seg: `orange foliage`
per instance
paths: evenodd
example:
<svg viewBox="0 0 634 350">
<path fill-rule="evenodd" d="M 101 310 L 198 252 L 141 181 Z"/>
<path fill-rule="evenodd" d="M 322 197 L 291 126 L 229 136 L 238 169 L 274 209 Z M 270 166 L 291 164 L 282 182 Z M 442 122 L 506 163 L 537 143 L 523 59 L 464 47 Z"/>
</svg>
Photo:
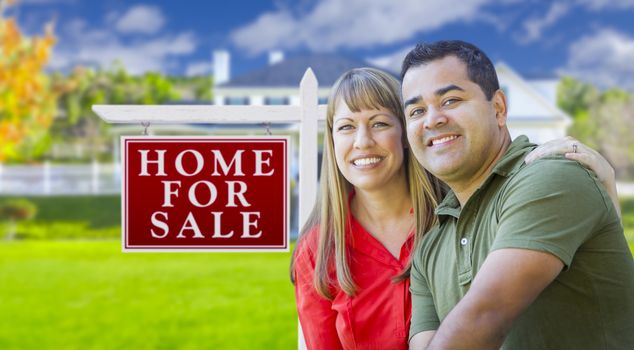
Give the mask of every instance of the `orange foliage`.
<svg viewBox="0 0 634 350">
<path fill-rule="evenodd" d="M 52 89 L 49 78 L 44 72 L 44 68 L 49 59 L 51 50 L 55 42 L 52 26 L 47 26 L 45 33 L 42 37 L 27 38 L 22 35 L 16 22 L 13 18 L 6 18 L 0 11 L 0 162 L 10 159 L 22 160 L 25 156 L 22 152 L 27 145 L 37 144 L 38 140 L 45 136 L 55 114 L 57 93 Z M 10 5 L 12 1 L 4 3 Z"/>
</svg>

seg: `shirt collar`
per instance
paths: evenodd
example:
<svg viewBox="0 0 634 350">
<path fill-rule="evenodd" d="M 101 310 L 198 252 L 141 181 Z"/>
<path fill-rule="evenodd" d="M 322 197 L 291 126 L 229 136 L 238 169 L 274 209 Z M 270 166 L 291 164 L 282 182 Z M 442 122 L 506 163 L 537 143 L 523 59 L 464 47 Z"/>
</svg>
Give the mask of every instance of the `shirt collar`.
<svg viewBox="0 0 634 350">
<path fill-rule="evenodd" d="M 506 152 L 493 168 L 492 172 L 483 183 L 484 186 L 489 183 L 491 178 L 496 174 L 502 176 L 507 177 L 514 174 L 523 167 L 525 155 L 537 146 L 529 141 L 528 136 L 521 135 L 512 142 Z M 444 221 L 449 215 L 459 219 L 461 209 L 460 204 L 454 192 L 451 189 L 436 209 L 435 213 L 438 215 L 440 220 Z"/>
<path fill-rule="evenodd" d="M 510 145 L 505 153 L 492 170 L 492 173 L 498 174 L 502 176 L 507 177 L 519 171 L 524 164 L 524 159 L 527 153 L 534 149 L 536 145 L 530 142 L 527 136 L 521 135 L 516 138 Z"/>
<path fill-rule="evenodd" d="M 401 248 L 399 259 L 394 258 L 385 247 L 362 226 L 360 222 L 355 218 L 350 209 L 350 204 L 356 193 L 352 187 L 348 197 L 347 207 L 348 211 L 346 223 L 348 230 L 346 237 L 347 244 L 353 249 L 359 252 L 369 256 L 382 263 L 399 268 L 403 268 L 409 259 L 410 254 L 414 239 L 414 233 L 415 229 L 409 232 L 408 237 L 406 241 Z M 414 214 L 413 207 L 410 211 L 410 215 Z"/>
</svg>

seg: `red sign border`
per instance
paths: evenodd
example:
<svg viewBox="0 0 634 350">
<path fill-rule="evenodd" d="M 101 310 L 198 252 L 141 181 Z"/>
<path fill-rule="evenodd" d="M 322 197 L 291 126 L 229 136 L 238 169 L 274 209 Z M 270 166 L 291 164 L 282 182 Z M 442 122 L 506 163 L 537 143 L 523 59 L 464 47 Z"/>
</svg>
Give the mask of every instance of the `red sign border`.
<svg viewBox="0 0 634 350">
<path fill-rule="evenodd" d="M 288 173 L 291 156 L 289 150 L 290 136 L 176 136 L 120 136 L 121 169 L 122 176 L 121 187 L 121 200 L 122 252 L 237 252 L 290 252 L 290 220 L 289 216 L 290 210 L 290 180 Z M 284 163 L 284 201 L 286 209 L 284 215 L 284 242 L 280 245 L 258 246 L 251 247 L 239 246 L 207 246 L 203 245 L 189 246 L 168 246 L 128 245 L 127 212 L 128 208 L 127 201 L 128 194 L 127 189 L 128 177 L 127 179 L 128 160 L 126 156 L 128 143 L 136 141 L 145 142 L 201 142 L 205 141 L 224 142 L 235 142 L 239 140 L 257 143 L 276 141 L 281 142 L 286 155 Z"/>
</svg>

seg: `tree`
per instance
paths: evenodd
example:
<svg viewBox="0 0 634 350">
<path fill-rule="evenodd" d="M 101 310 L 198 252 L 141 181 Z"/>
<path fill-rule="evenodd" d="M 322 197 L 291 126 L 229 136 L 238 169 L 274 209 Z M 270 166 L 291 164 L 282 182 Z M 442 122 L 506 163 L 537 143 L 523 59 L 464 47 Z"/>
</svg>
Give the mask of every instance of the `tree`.
<svg viewBox="0 0 634 350">
<path fill-rule="evenodd" d="M 569 134 L 597 150 L 607 158 L 615 169 L 618 178 L 634 178 L 634 139 L 631 135 L 631 131 L 634 130 L 634 99 L 631 94 L 623 90 L 615 88 L 604 91 L 599 90 L 590 84 L 581 82 L 569 77 L 562 79 L 558 92 L 558 105 L 573 117 L 573 124 L 569 130 Z"/>
<path fill-rule="evenodd" d="M 92 110 L 93 104 L 160 104 L 176 100 L 179 96 L 169 79 L 156 72 L 149 72 L 139 76 L 130 76 L 121 62 L 115 62 L 112 68 L 96 70 L 83 67 L 76 67 L 69 75 L 54 74 L 55 85 L 65 87 L 59 96 L 60 118 L 55 119 L 52 130 L 53 139 L 58 142 L 81 144 L 89 151 L 92 158 L 96 158 L 102 149 L 111 146 L 111 137 L 108 133 L 110 125 L 98 118 Z"/>
<path fill-rule="evenodd" d="M 56 93 L 44 71 L 44 67 L 48 61 L 51 49 L 55 41 L 52 24 L 47 25 L 43 36 L 30 38 L 22 35 L 14 18 L 6 17 L 4 10 L 14 1 L 0 0 L 0 141 L 0 162 L 10 160 L 27 160 L 32 159 L 45 152 L 49 140 L 47 132 L 56 112 Z"/>
<path fill-rule="evenodd" d="M 631 179 L 634 177 L 634 137 L 632 137 L 632 130 L 634 130 L 634 99 L 627 93 L 622 90 L 616 89 L 612 89 L 604 92 L 598 102 L 590 108 L 589 114 L 591 119 L 595 121 L 597 133 L 597 139 L 599 142 L 601 151 L 611 163 L 615 169 L 617 177 Z"/>
</svg>

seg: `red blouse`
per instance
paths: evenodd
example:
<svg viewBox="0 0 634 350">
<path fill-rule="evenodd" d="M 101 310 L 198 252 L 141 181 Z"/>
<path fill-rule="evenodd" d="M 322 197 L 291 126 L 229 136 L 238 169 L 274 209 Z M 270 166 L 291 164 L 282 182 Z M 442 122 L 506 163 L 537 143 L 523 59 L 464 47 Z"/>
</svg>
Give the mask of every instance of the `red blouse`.
<svg viewBox="0 0 634 350">
<path fill-rule="evenodd" d="M 398 260 L 377 240 L 364 229 L 354 217 L 350 214 L 351 232 L 345 232 L 348 239 L 350 268 L 353 279 L 357 286 L 356 296 L 350 297 L 336 287 L 333 301 L 322 298 L 315 289 L 313 282 L 319 231 L 315 228 L 305 234 L 309 235 L 301 240 L 296 250 L 295 264 L 296 298 L 299 318 L 308 349 L 379 349 L 383 350 L 398 349 L 407 349 L 407 338 L 411 315 L 411 297 L 409 293 L 409 279 L 395 283 L 391 279 L 400 273 L 408 263 L 413 242 L 412 233 L 400 250 L 400 256 Z"/>
</svg>

